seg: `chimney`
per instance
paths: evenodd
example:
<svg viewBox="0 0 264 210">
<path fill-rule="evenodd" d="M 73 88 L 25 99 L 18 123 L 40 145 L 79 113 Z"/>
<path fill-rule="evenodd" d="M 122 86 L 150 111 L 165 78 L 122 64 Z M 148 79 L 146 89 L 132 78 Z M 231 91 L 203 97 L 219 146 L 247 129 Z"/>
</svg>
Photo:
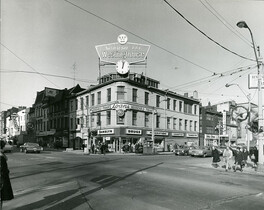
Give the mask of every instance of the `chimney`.
<svg viewBox="0 0 264 210">
<path fill-rule="evenodd" d="M 193 97 L 194 99 L 198 99 L 198 92 L 195 90 L 193 93 Z"/>
</svg>

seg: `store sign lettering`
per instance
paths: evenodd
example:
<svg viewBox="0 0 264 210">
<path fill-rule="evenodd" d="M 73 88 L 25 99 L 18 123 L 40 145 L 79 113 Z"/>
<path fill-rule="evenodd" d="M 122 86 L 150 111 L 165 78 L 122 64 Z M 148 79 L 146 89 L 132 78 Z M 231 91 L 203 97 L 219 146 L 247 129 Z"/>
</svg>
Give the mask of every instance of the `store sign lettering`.
<svg viewBox="0 0 264 210">
<path fill-rule="evenodd" d="M 162 132 L 156 131 L 155 130 L 154 135 L 158 135 L 157 136 L 159 135 L 160 136 L 168 136 L 168 132 Z M 147 135 L 152 135 L 152 131 L 147 131 Z"/>
<path fill-rule="evenodd" d="M 184 135 L 184 133 L 172 133 L 172 136 L 177 137 L 183 137 Z"/>
<path fill-rule="evenodd" d="M 142 130 L 128 129 L 126 129 L 126 134 L 142 135 L 140 134 L 142 134 Z"/>
<path fill-rule="evenodd" d="M 198 134 L 186 134 L 186 136 L 190 138 L 194 138 L 198 137 Z"/>
<path fill-rule="evenodd" d="M 131 107 L 131 105 L 125 104 L 114 104 L 110 107 L 113 109 L 117 110 L 121 109 L 124 110 L 132 108 Z"/>
<path fill-rule="evenodd" d="M 107 129 L 103 130 L 99 130 L 98 129 L 97 134 L 101 135 L 99 134 L 114 134 L 114 129 Z"/>
</svg>

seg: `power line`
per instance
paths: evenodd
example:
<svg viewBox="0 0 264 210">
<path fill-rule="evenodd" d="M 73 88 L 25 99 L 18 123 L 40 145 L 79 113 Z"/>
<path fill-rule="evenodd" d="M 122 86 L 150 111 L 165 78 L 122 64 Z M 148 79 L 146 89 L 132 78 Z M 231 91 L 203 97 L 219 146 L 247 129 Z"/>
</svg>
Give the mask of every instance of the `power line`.
<svg viewBox="0 0 264 210">
<path fill-rule="evenodd" d="M 173 51 L 167 50 L 167 49 L 144 38 L 122 27 L 117 25 L 118 24 L 113 23 L 106 19 L 89 11 L 88 10 L 81 7 L 67 0 L 64 0 L 64 1 L 81 10 L 89 14 L 94 16 L 103 21 L 111 25 L 124 31 L 133 35 L 138 38 L 142 39 L 142 40 L 147 42 L 160 49 L 167 52 L 168 53 L 185 61 L 191 64 L 209 72 L 214 73 L 214 72 L 208 69 L 185 58 L 172 52 Z"/>
<path fill-rule="evenodd" d="M 97 81 L 88 80 L 84 80 L 70 77 L 66 76 L 58 75 L 43 73 L 37 72 L 28 71 L 18 70 L 7 70 L 1 69 L 3 70 L 0 70 L 1 73 L 23 73 L 36 74 L 48 76 L 54 77 L 61 78 L 69 79 L 78 81 L 82 82 L 91 83 L 93 83 Z"/>
<path fill-rule="evenodd" d="M 197 27 L 193 24 L 183 15 L 169 3 L 168 4 L 167 0 L 165 0 L 163 1 L 167 4 L 179 15 L 189 24 L 202 34 L 211 41 L 213 42 L 225 50 L 235 55 L 247 60 L 254 61 L 255 63 L 255 60 L 253 59 L 247 58 L 231 50 L 230 50 L 219 43 L 210 37 L 204 32 L 202 31 Z"/>
<path fill-rule="evenodd" d="M 10 52 L 17 58 L 29 67 L 34 71 L 37 73 L 38 73 L 38 71 L 28 63 L 17 55 L 11 50 L 3 44 L 1 42 L 0 44 Z M 42 75 L 40 73 L 41 76 L 54 85 L 58 88 L 59 88 L 57 85 Z"/>
<path fill-rule="evenodd" d="M 224 19 L 224 17 L 220 15 L 210 3 L 206 0 L 205 1 L 209 6 L 209 7 L 202 2 L 202 0 L 200 0 L 200 1 L 205 8 L 212 14 L 227 28 L 240 39 L 244 42 L 251 47 L 252 47 L 252 46 L 251 42 L 246 39 L 243 35 Z"/>
</svg>

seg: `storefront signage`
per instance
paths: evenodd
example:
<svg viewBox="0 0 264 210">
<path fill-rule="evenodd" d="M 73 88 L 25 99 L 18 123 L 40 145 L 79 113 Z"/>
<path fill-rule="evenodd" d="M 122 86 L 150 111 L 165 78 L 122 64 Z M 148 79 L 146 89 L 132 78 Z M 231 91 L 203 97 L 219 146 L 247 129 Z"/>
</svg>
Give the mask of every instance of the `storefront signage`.
<svg viewBox="0 0 264 210">
<path fill-rule="evenodd" d="M 114 43 L 99 45 L 95 46 L 98 55 L 101 61 L 115 64 L 119 61 L 122 60 L 126 60 L 129 64 L 134 63 L 140 62 L 145 60 L 147 56 L 150 46 L 151 45 L 147 45 L 134 43 L 127 42 L 128 39 L 126 35 L 122 34 L 117 37 L 118 42 Z"/>
<path fill-rule="evenodd" d="M 205 139 L 219 139 L 219 136 L 217 135 L 205 134 Z"/>
<path fill-rule="evenodd" d="M 197 138 L 198 136 L 198 134 L 192 134 L 188 133 L 187 132 L 186 137 L 193 138 Z"/>
<path fill-rule="evenodd" d="M 184 135 L 184 133 L 172 133 L 172 136 L 177 137 L 183 137 Z"/>
<path fill-rule="evenodd" d="M 111 108 L 116 110 L 123 109 L 121 110 L 131 109 L 131 105 L 127 104 L 114 104 L 110 106 L 112 107 Z"/>
<path fill-rule="evenodd" d="M 114 129 L 107 129 L 103 130 L 99 130 L 98 129 L 97 134 L 101 135 L 100 134 L 104 135 L 102 134 L 114 134 Z"/>
<path fill-rule="evenodd" d="M 155 130 L 154 135 L 161 136 L 168 136 L 168 132 L 164 132 L 156 131 Z M 147 135 L 152 135 L 152 131 L 147 131 L 147 133 L 146 131 Z"/>
<path fill-rule="evenodd" d="M 141 135 L 142 134 L 142 130 L 130 129 L 126 129 L 126 134 L 137 135 Z"/>
</svg>

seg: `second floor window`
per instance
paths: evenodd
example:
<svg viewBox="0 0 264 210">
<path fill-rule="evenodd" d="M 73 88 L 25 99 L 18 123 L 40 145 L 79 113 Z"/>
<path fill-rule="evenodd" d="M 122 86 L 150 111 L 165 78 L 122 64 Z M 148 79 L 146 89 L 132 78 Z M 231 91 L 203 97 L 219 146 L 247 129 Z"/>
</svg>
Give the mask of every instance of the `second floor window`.
<svg viewBox="0 0 264 210">
<path fill-rule="evenodd" d="M 107 111 L 106 113 L 107 117 L 106 115 L 107 120 L 106 118 L 106 124 L 109 125 L 111 124 L 111 111 Z"/>
<path fill-rule="evenodd" d="M 156 128 L 159 128 L 160 126 L 160 115 L 156 115 Z"/>
<path fill-rule="evenodd" d="M 177 105 L 177 101 L 175 100 L 173 100 L 173 110 L 176 111 Z"/>
<path fill-rule="evenodd" d="M 133 88 L 132 91 L 132 100 L 133 102 L 137 102 L 137 89 Z"/>
<path fill-rule="evenodd" d="M 97 93 L 97 104 L 101 104 L 101 91 Z"/>
<path fill-rule="evenodd" d="M 192 128 L 193 124 L 192 126 L 193 122 L 194 121 L 190 120 L 189 130 L 192 131 L 193 131 L 193 126 Z"/>
<path fill-rule="evenodd" d="M 167 98 L 167 109 L 170 109 L 170 98 Z"/>
<path fill-rule="evenodd" d="M 158 95 L 156 95 L 156 107 L 160 107 L 160 96 Z"/>
<path fill-rule="evenodd" d="M 76 110 L 78 110 L 78 99 L 75 100 Z"/>
<path fill-rule="evenodd" d="M 145 92 L 145 105 L 148 105 L 149 101 L 149 93 L 147 92 Z"/>
<path fill-rule="evenodd" d="M 89 96 L 86 96 L 86 106 L 89 107 Z"/>
<path fill-rule="evenodd" d="M 117 100 L 124 100 L 125 97 L 124 96 L 125 93 L 124 88 L 126 87 L 122 86 L 117 86 Z"/>
<path fill-rule="evenodd" d="M 97 126 L 101 126 L 101 113 L 97 113 Z"/>
<path fill-rule="evenodd" d="M 182 119 L 179 119 L 179 130 L 182 130 Z"/>
<path fill-rule="evenodd" d="M 183 102 L 181 100 L 179 103 L 179 112 L 183 112 Z"/>
<path fill-rule="evenodd" d="M 187 131 L 187 130 L 188 126 L 187 128 L 188 124 L 188 120 L 185 120 L 184 126 L 184 130 Z"/>
<path fill-rule="evenodd" d="M 149 127 L 149 113 L 145 113 L 145 124 L 144 122 L 145 126 L 145 127 Z"/>
<path fill-rule="evenodd" d="M 173 118 L 173 129 L 176 130 L 177 128 L 177 118 Z"/>
<path fill-rule="evenodd" d="M 170 117 L 167 117 L 167 129 L 170 129 Z"/>
<path fill-rule="evenodd" d="M 85 109 L 84 108 L 84 101 L 82 97 L 81 99 L 81 110 Z"/>
<path fill-rule="evenodd" d="M 194 131 L 197 131 L 197 121 L 194 121 Z"/>
<path fill-rule="evenodd" d="M 107 102 L 110 102 L 111 100 L 111 88 L 108 88 L 107 91 Z"/>
<path fill-rule="evenodd" d="M 137 125 L 137 112 L 136 111 L 132 111 L 132 125 Z"/>
<path fill-rule="evenodd" d="M 94 99 L 95 100 L 94 94 L 91 94 L 91 106 L 92 106 L 96 105 L 93 103 L 95 103 Z"/>
</svg>

